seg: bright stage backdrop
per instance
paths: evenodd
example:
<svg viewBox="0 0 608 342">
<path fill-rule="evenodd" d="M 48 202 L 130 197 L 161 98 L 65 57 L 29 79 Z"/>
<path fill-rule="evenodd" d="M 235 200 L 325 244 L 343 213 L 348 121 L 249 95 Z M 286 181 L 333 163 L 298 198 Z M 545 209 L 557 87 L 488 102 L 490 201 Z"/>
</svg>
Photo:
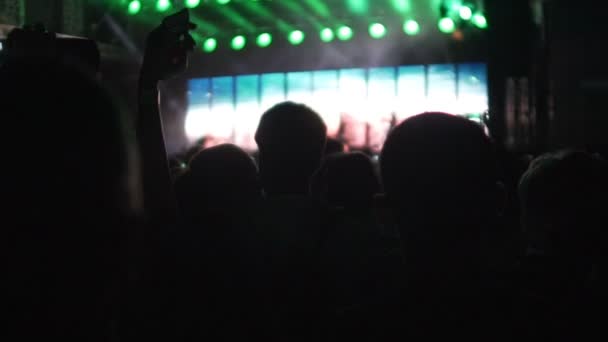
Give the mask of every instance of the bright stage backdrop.
<svg viewBox="0 0 608 342">
<path fill-rule="evenodd" d="M 353 148 L 370 148 L 376 151 L 380 149 L 391 125 L 413 115 L 427 111 L 441 111 L 464 116 L 479 122 L 488 108 L 487 71 L 484 63 L 466 63 L 462 64 L 441 64 L 370 68 L 342 69 L 229 76 L 193 79 L 189 81 L 189 103 L 185 126 L 186 133 L 191 142 L 204 137 L 206 146 L 227 142 L 236 144 L 247 150 L 256 150 L 254 135 L 262 113 L 276 103 L 287 100 L 305 104 L 316 110 L 327 124 L 329 136 L 340 138 Z"/>
</svg>

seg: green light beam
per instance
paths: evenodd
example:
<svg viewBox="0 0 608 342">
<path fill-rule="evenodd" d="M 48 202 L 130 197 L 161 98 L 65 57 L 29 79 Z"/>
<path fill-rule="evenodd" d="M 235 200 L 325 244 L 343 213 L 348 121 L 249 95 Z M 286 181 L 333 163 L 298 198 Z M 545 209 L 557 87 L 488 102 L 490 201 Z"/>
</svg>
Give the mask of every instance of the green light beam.
<svg viewBox="0 0 608 342">
<path fill-rule="evenodd" d="M 198 31 L 202 31 L 207 35 L 214 35 L 219 33 L 220 31 L 218 27 L 217 26 L 210 23 L 199 18 L 199 17 L 194 16 L 189 20 L 197 26 L 196 30 Z"/>
<path fill-rule="evenodd" d="M 331 17 L 331 13 L 329 8 L 325 3 L 320 0 L 305 0 L 306 4 L 320 17 L 324 19 L 330 19 Z"/>
<path fill-rule="evenodd" d="M 258 3 L 259 2 L 246 1 L 241 3 L 246 9 L 258 16 L 270 21 L 274 21 L 281 32 L 286 33 L 290 32 L 290 31 L 294 30 L 294 27 L 290 25 L 283 20 L 278 18 L 269 10 Z"/>
<path fill-rule="evenodd" d="M 256 25 L 255 25 L 239 13 L 234 10 L 231 6 L 219 6 L 215 8 L 218 12 L 236 24 L 249 33 L 254 33 L 257 29 Z"/>
<path fill-rule="evenodd" d="M 346 3 L 347 8 L 353 13 L 360 15 L 368 14 L 369 10 L 369 1 L 367 0 L 347 0 Z"/>
<path fill-rule="evenodd" d="M 315 30 L 320 30 L 325 26 L 313 16 L 309 14 L 307 10 L 302 6 L 296 2 L 292 1 L 280 1 L 279 3 L 294 13 L 298 13 L 304 17 L 308 22 L 312 24 Z"/>
</svg>

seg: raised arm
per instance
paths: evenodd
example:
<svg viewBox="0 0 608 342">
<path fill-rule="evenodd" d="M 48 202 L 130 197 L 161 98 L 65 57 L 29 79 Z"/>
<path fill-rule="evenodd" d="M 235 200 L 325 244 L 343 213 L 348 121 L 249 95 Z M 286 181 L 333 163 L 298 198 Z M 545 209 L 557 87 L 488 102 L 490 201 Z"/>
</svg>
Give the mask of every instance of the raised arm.
<svg viewBox="0 0 608 342">
<path fill-rule="evenodd" d="M 136 120 L 137 137 L 142 169 L 144 200 L 144 206 L 147 218 L 159 222 L 174 220 L 177 216 L 176 203 L 173 191 L 164 140 L 162 121 L 159 108 L 159 92 L 158 87 L 160 82 L 171 77 L 184 70 L 187 65 L 187 56 L 194 46 L 194 41 L 187 31 L 195 27 L 187 22 L 183 30 L 178 30 L 166 24 L 166 19 L 162 24 L 151 32 L 147 38 L 144 59 L 140 74 L 138 89 L 138 114 Z"/>
</svg>

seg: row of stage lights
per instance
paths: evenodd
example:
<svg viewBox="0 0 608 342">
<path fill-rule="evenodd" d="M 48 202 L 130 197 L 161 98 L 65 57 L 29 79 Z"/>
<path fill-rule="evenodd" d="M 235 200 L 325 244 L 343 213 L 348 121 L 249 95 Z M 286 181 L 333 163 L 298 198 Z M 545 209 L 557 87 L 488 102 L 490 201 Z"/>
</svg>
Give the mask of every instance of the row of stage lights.
<svg viewBox="0 0 608 342">
<path fill-rule="evenodd" d="M 319 37 L 322 42 L 328 43 L 334 41 L 336 38 L 341 41 L 346 41 L 351 40 L 354 36 L 354 32 L 351 27 L 344 25 L 334 29 L 327 27 L 322 29 L 319 33 Z M 472 6 L 462 5 L 458 11 L 458 15 L 462 21 L 469 22 L 479 29 L 486 29 L 488 25 L 486 17 L 480 12 L 475 13 Z M 437 25 L 439 30 L 444 33 L 449 34 L 453 33 L 458 28 L 455 20 L 442 11 L 442 18 L 440 18 Z M 371 38 L 376 39 L 382 39 L 388 34 L 388 30 L 385 25 L 376 22 L 369 25 L 368 32 Z M 410 19 L 404 22 L 403 27 L 404 33 L 409 36 L 414 36 L 419 34 L 421 30 L 421 26 L 416 20 Z M 295 46 L 302 44 L 306 38 L 306 34 L 300 30 L 293 30 L 287 34 L 287 41 L 291 44 Z M 261 48 L 265 48 L 271 45 L 273 41 L 273 34 L 265 32 L 258 35 L 255 40 L 257 46 Z M 231 39 L 230 46 L 233 50 L 238 51 L 244 49 L 247 44 L 247 38 L 243 35 L 237 35 Z M 211 37 L 205 39 L 202 44 L 202 50 L 207 53 L 213 53 L 218 47 L 218 39 Z M 141 9 L 141 2 L 138 0 L 132 0 L 128 5 L 128 13 L 135 16 Z M 160 12 L 168 11 L 172 6 L 170 0 L 157 0 L 156 5 L 156 10 Z M 184 5 L 189 8 L 195 8 L 200 4 L 201 0 L 184 0 Z M 228 4 L 231 0 L 216 0 L 218 4 Z"/>
<path fill-rule="evenodd" d="M 127 12 L 131 15 L 135 15 L 139 13 L 142 9 L 142 0 L 130 0 L 127 6 Z M 158 12 L 166 12 L 172 8 L 172 0 L 157 0 L 155 7 Z M 201 4 L 201 0 L 183 0 L 184 6 L 188 8 L 195 8 Z M 218 4 L 223 5 L 229 4 L 231 0 L 215 0 Z"/>
</svg>

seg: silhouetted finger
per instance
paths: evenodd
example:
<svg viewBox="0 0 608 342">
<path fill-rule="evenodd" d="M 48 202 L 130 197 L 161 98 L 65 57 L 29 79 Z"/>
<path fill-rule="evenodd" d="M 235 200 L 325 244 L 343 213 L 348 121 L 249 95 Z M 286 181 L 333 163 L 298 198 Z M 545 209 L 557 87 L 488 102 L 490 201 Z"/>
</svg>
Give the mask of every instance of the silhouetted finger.
<svg viewBox="0 0 608 342">
<path fill-rule="evenodd" d="M 190 51 L 193 50 L 196 44 L 194 39 L 193 38 L 190 34 L 186 34 L 185 33 L 184 38 L 182 43 L 184 48 Z"/>
</svg>

